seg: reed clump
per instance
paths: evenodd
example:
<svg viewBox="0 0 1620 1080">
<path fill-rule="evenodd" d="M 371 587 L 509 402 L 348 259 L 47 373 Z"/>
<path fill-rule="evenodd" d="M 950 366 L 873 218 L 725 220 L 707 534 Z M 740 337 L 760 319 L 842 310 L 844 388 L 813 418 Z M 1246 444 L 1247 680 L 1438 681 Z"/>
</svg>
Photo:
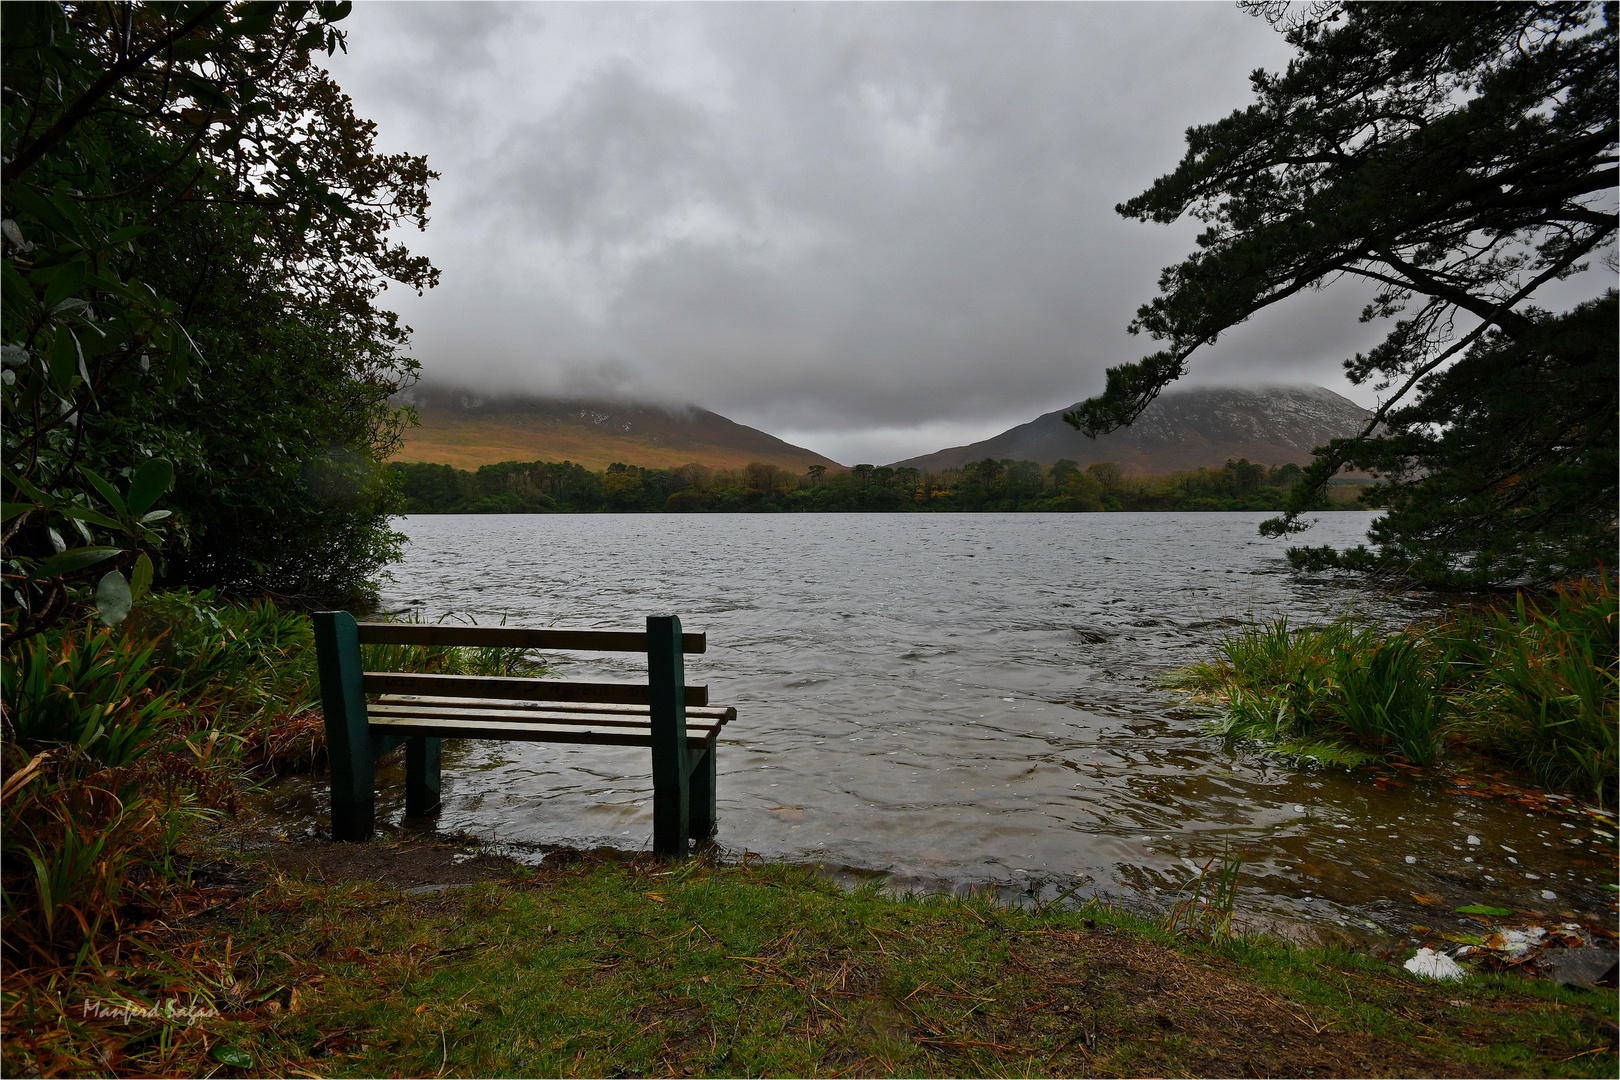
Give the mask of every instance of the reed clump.
<svg viewBox="0 0 1620 1080">
<path fill-rule="evenodd" d="M 1322 627 L 1294 627 L 1285 619 L 1253 623 L 1218 643 L 1216 659 L 1187 669 L 1181 683 L 1217 710 L 1210 728 L 1234 741 L 1251 740 L 1329 764 L 1355 765 L 1395 756 L 1418 766 L 1431 764 L 1449 749 L 1468 749 L 1494 757 L 1542 785 L 1612 806 L 1616 797 L 1617 672 L 1616 597 L 1612 581 L 1605 575 L 1566 583 L 1545 594 L 1519 593 L 1512 602 L 1464 609 L 1443 618 L 1392 630 L 1363 624 L 1345 615 Z"/>
<path fill-rule="evenodd" d="M 0 737 L 0 897 L 4 912 L 8 1023 L 21 986 L 35 1004 L 86 999 L 87 987 L 107 979 L 108 956 L 129 955 L 132 930 L 183 908 L 192 881 L 180 844 L 213 819 L 234 814 L 239 791 L 276 773 L 322 766 L 324 737 L 310 619 L 266 601 L 227 604 L 206 590 L 155 594 L 119 627 L 100 626 L 87 617 L 10 643 L 0 662 L 4 722 Z M 506 674 L 524 662 L 521 651 L 372 646 L 366 660 L 371 669 Z M 162 1001 L 181 993 L 186 979 L 152 973 L 165 965 L 154 953 L 149 981 Z M 126 988 L 143 980 L 126 971 L 118 984 Z"/>
</svg>

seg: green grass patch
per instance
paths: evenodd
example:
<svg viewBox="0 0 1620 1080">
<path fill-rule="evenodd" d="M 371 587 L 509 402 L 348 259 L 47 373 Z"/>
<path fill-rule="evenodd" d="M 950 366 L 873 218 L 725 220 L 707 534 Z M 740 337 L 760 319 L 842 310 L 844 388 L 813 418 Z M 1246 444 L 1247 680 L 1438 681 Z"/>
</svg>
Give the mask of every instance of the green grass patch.
<svg viewBox="0 0 1620 1080">
<path fill-rule="evenodd" d="M 83 1001 L 68 1001 L 53 1015 L 41 997 L 7 993 L 8 1029 L 22 1016 L 61 1017 L 6 1045 L 7 1071 L 59 1068 L 79 1074 L 221 1070 L 221 1074 L 626 1076 L 631 1075 L 1304 1075 L 1613 1075 L 1615 1056 L 1597 1027 L 1614 1018 L 1615 998 L 1496 976 L 1435 985 L 1347 949 L 1305 949 L 1259 938 L 1179 932 L 1100 904 L 1044 912 L 999 907 L 987 899 L 847 893 L 808 870 L 773 865 L 586 858 L 560 867 L 508 868 L 499 879 L 422 896 L 371 883 L 331 884 L 268 869 L 257 891 L 141 939 L 192 974 L 160 990 L 149 975 L 146 1000 L 183 992 L 198 1021 L 84 1019 Z M 94 991 L 111 998 L 124 973 L 111 964 Z"/>
</svg>

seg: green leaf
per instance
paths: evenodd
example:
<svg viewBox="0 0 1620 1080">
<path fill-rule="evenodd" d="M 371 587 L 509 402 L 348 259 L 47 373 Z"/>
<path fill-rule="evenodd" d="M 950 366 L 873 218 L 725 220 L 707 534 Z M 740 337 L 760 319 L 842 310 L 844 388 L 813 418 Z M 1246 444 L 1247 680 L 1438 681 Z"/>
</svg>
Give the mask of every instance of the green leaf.
<svg viewBox="0 0 1620 1080">
<path fill-rule="evenodd" d="M 5 305 L 21 317 L 26 317 L 37 309 L 38 301 L 28 282 L 15 267 L 12 259 L 0 260 L 0 280 L 4 281 L 0 288 L 0 294 L 3 294 Z"/>
<path fill-rule="evenodd" d="M 154 576 L 154 567 L 149 555 L 143 552 L 137 560 L 132 571 L 130 587 L 133 602 L 139 602 L 145 595 L 149 589 Z"/>
<path fill-rule="evenodd" d="M 86 266 L 82 261 L 76 260 L 62 266 L 57 270 L 44 295 L 43 304 L 48 309 L 52 309 L 65 300 L 74 296 L 84 282 L 86 274 Z"/>
<path fill-rule="evenodd" d="M 124 243 L 152 231 L 152 227 L 144 225 L 131 225 L 118 230 L 107 237 L 107 243 L 114 245 Z"/>
<path fill-rule="evenodd" d="M 278 6 L 271 4 L 249 4 L 236 9 L 239 14 L 234 25 L 229 30 L 244 36 L 253 36 L 265 34 L 271 30 Z"/>
<path fill-rule="evenodd" d="M 253 1059 L 250 1054 L 238 1047 L 231 1045 L 219 1045 L 213 1051 L 213 1055 L 216 1060 L 224 1064 L 239 1068 L 247 1069 L 253 1067 Z"/>
<path fill-rule="evenodd" d="M 130 516 L 128 507 L 124 500 L 114 486 L 87 467 L 82 467 L 81 470 L 96 489 L 121 518 Z"/>
<path fill-rule="evenodd" d="M 168 354 L 163 385 L 166 391 L 173 392 L 183 384 L 190 367 L 190 352 L 187 346 L 187 340 L 180 328 L 171 324 L 167 329 L 167 338 Z M 153 337 L 154 345 L 158 344 L 159 338 Z"/>
<path fill-rule="evenodd" d="M 1511 916 L 1514 912 L 1510 909 L 1480 904 L 1472 904 L 1453 909 L 1456 913 L 1491 916 L 1502 917 Z"/>
<path fill-rule="evenodd" d="M 85 521 L 108 529 L 121 530 L 125 526 L 117 520 L 99 512 L 88 508 L 70 505 L 60 508 L 59 512 L 70 520 Z"/>
<path fill-rule="evenodd" d="M 74 231 L 73 225 L 51 201 L 24 184 L 7 185 L 6 199 L 14 204 L 22 211 L 35 217 L 48 228 L 60 234 L 67 235 Z"/>
<path fill-rule="evenodd" d="M 34 500 L 38 506 L 53 506 L 56 500 L 45 493 L 21 476 L 7 473 L 5 477 L 6 481 L 12 484 L 25 495 Z"/>
<path fill-rule="evenodd" d="M 66 184 L 60 182 L 52 192 L 52 201 L 68 221 L 75 236 L 88 246 L 98 238 L 99 231 L 86 217 Z"/>
<path fill-rule="evenodd" d="M 49 352 L 49 380 L 53 388 L 60 394 L 65 395 L 71 392 L 73 385 L 73 378 L 77 373 L 80 363 L 76 340 L 71 332 L 63 327 L 55 333 Z"/>
<path fill-rule="evenodd" d="M 37 566 L 29 576 L 36 580 L 40 580 L 69 574 L 78 571 L 121 553 L 125 549 L 108 546 L 87 546 L 69 550 L 46 559 Z"/>
<path fill-rule="evenodd" d="M 8 520 L 17 515 L 34 509 L 36 504 L 30 502 L 26 503 L 18 502 L 5 502 L 0 504 L 0 521 Z"/>
<path fill-rule="evenodd" d="M 136 471 L 131 480 L 128 496 L 129 511 L 134 516 L 141 517 L 172 486 L 174 474 L 173 464 L 167 458 L 155 457 L 144 462 Z"/>
<path fill-rule="evenodd" d="M 152 299 L 150 293 L 144 294 L 113 276 L 90 274 L 84 279 L 95 288 L 114 296 L 136 303 L 149 305 Z"/>
<path fill-rule="evenodd" d="M 131 586 L 120 571 L 115 569 L 103 576 L 98 585 L 95 596 L 95 604 L 99 617 L 108 626 L 116 625 L 127 617 L 133 604 L 133 596 Z"/>
<path fill-rule="evenodd" d="M 172 511 L 168 510 L 159 510 L 149 512 L 140 518 L 140 524 L 150 524 L 164 520 L 172 516 Z"/>
</svg>

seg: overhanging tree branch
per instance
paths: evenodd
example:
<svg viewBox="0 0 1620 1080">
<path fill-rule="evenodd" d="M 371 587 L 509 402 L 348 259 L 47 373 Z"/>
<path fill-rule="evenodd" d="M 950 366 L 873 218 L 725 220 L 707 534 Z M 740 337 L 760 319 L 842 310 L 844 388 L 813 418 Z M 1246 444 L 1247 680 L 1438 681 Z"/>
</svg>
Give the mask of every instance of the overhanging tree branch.
<svg viewBox="0 0 1620 1080">
<path fill-rule="evenodd" d="M 98 102 L 120 82 L 158 54 L 206 24 L 226 9 L 227 5 L 223 0 L 215 0 L 178 27 L 160 36 L 142 50 L 127 55 L 110 67 L 76 98 L 47 130 L 5 164 L 0 174 L 0 183 L 12 184 L 52 149 L 95 109 Z"/>
</svg>

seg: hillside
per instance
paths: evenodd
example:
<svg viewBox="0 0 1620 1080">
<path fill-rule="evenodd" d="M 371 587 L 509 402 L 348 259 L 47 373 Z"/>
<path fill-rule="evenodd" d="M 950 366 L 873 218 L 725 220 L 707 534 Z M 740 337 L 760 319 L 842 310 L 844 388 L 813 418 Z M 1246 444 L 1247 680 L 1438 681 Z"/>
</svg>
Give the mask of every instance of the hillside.
<svg viewBox="0 0 1620 1080">
<path fill-rule="evenodd" d="M 406 431 L 399 461 L 447 464 L 466 470 L 505 461 L 571 461 L 596 471 L 616 462 L 665 469 L 695 462 L 716 469 L 731 469 L 758 462 L 801 473 L 812 463 L 840 470 L 842 466 L 826 457 L 701 408 L 476 393 L 451 387 L 419 385 L 400 394 L 398 401 L 416 407 L 422 426 Z"/>
<path fill-rule="evenodd" d="M 1192 389 L 1167 392 L 1154 401 L 1131 427 L 1092 440 L 1063 422 L 1060 409 L 983 441 L 893 463 L 935 472 L 985 458 L 1031 460 L 1048 466 L 1065 457 L 1083 466 L 1105 461 L 1117 463 L 1129 474 L 1152 475 L 1223 465 L 1228 459 L 1244 458 L 1269 465 L 1310 462 L 1312 448 L 1359 431 L 1370 413 L 1353 402 L 1325 388 L 1296 386 L 1252 389 Z"/>
</svg>

